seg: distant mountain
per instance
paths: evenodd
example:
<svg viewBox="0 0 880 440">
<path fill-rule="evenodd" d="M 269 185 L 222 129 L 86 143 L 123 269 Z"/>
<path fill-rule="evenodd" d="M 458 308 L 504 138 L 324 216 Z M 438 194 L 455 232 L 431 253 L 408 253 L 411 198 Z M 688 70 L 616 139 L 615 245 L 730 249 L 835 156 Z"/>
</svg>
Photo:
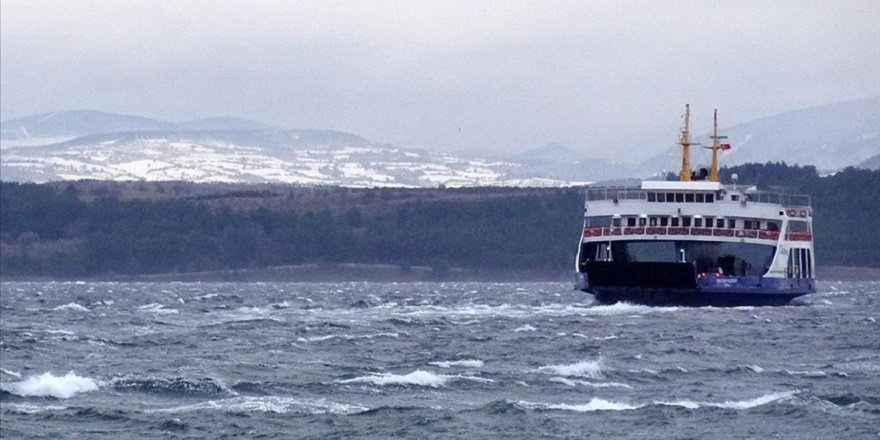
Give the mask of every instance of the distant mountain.
<svg viewBox="0 0 880 440">
<path fill-rule="evenodd" d="M 789 164 L 813 165 L 822 170 L 831 171 L 857 165 L 880 153 L 880 96 L 871 98 L 793 111 L 719 129 L 720 133 L 729 137 L 726 142 L 732 144 L 732 149 L 720 155 L 723 165 L 736 165 L 747 163 L 785 162 Z M 669 170 L 676 171 L 680 165 L 680 148 L 676 145 L 644 162 L 640 169 L 656 171 Z M 710 156 L 706 149 L 692 148 L 692 165 L 708 164 Z M 703 145 L 710 145 L 709 134 L 696 137 L 695 141 Z"/>
<path fill-rule="evenodd" d="M 73 138 L 90 134 L 133 131 L 164 130 L 177 128 L 176 124 L 169 122 L 142 117 L 110 113 L 93 110 L 74 110 L 70 111 L 47 113 L 24 117 L 0 122 L 0 139 L 7 141 L 37 139 Z"/>
<path fill-rule="evenodd" d="M 251 130 L 270 129 L 274 127 L 261 122 L 244 119 L 229 117 L 212 117 L 178 123 L 178 127 L 189 130 Z"/>
<path fill-rule="evenodd" d="M 880 154 L 878 154 L 862 162 L 857 167 L 870 170 L 880 170 Z"/>
<path fill-rule="evenodd" d="M 0 157 L 0 176 L 4 181 L 42 181 L 84 179 L 215 182 L 270 182 L 318 185 L 427 187 L 442 186 L 567 186 L 599 181 L 624 181 L 629 178 L 657 175 L 666 170 L 677 172 L 681 160 L 677 145 L 639 164 L 622 164 L 610 160 L 592 158 L 560 144 L 551 143 L 514 155 L 473 149 L 457 153 L 443 153 L 378 144 L 354 134 L 328 130 L 296 130 L 273 127 L 254 121 L 228 117 L 217 117 L 179 123 L 87 110 L 32 115 L 0 123 L 3 153 Z M 775 162 L 816 166 L 820 171 L 835 171 L 848 166 L 876 167 L 880 150 L 880 97 L 789 112 L 722 129 L 734 149 L 721 154 L 722 165 Z M 656 146 L 640 148 L 636 143 L 655 142 L 651 131 L 629 137 L 626 149 L 644 155 L 656 150 Z M 702 148 L 693 148 L 692 166 L 706 166 L 709 155 Z M 708 145 L 706 134 L 695 141 Z M 616 143 L 608 147 L 624 149 Z"/>
<path fill-rule="evenodd" d="M 572 184 L 569 180 L 550 177 L 553 173 L 536 169 L 532 173 L 523 171 L 529 164 L 459 157 L 454 155 L 375 144 L 357 135 L 329 130 L 301 130 L 259 129 L 255 130 L 165 130 L 94 134 L 55 144 L 5 149 L 0 159 L 0 174 L 4 180 L 38 182 L 80 179 L 213 182 L 286 183 L 308 185 L 338 185 L 358 187 L 388 186 L 399 187 L 477 186 L 567 186 Z"/>
</svg>

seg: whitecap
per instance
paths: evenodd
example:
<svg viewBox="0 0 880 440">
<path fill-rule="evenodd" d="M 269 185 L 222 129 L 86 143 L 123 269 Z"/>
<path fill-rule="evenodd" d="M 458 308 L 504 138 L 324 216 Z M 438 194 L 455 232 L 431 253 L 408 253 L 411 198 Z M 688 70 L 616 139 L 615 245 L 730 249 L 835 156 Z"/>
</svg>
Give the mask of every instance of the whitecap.
<svg viewBox="0 0 880 440">
<path fill-rule="evenodd" d="M 77 303 L 72 302 L 56 307 L 52 310 L 59 311 L 68 311 L 66 310 L 72 311 L 89 312 L 89 309 Z"/>
<path fill-rule="evenodd" d="M 74 333 L 70 331 L 61 329 L 46 329 L 45 332 L 49 334 L 57 334 L 70 336 L 74 335 Z"/>
<path fill-rule="evenodd" d="M 807 371 L 795 371 L 785 370 L 785 373 L 789 375 L 796 376 L 810 377 L 814 378 L 827 377 L 827 373 L 823 371 L 819 370 Z"/>
<path fill-rule="evenodd" d="M 703 407 L 712 407 L 730 409 L 748 409 L 791 397 L 798 391 L 789 391 L 787 392 L 780 392 L 764 395 L 753 399 L 741 401 L 727 401 L 719 403 L 684 400 L 669 402 L 659 401 L 653 403 L 657 405 L 670 406 L 678 406 L 690 409 L 697 409 Z"/>
<path fill-rule="evenodd" d="M 55 376 L 48 372 L 38 376 L 31 376 L 24 380 L 18 382 L 6 383 L 0 383 L 0 389 L 9 393 L 25 397 L 53 397 L 61 399 L 69 398 L 79 393 L 94 391 L 98 389 L 98 384 L 90 378 L 78 376 L 72 371 L 63 376 Z"/>
<path fill-rule="evenodd" d="M 432 362 L 429 364 L 437 366 L 441 368 L 449 368 L 455 366 L 460 366 L 468 368 L 481 368 L 484 364 L 484 362 L 480 360 L 466 359 L 464 360 L 450 361 L 446 361 Z"/>
<path fill-rule="evenodd" d="M 601 378 L 601 361 L 583 361 L 577 363 L 565 365 L 551 365 L 539 367 L 536 371 L 556 374 L 562 376 L 583 376 L 593 378 Z"/>
<path fill-rule="evenodd" d="M 360 405 L 329 401 L 324 399 L 299 399 L 291 397 L 273 396 L 247 396 L 201 402 L 193 404 L 145 411 L 149 413 L 175 413 L 199 411 L 237 412 L 268 412 L 281 414 L 286 413 L 323 414 L 352 414 L 365 411 L 369 409 Z"/>
<path fill-rule="evenodd" d="M 68 408 L 64 406 L 50 405 L 37 405 L 24 403 L 20 404 L 9 403 L 8 406 L 9 410 L 15 412 L 23 414 L 36 414 L 48 411 L 58 411 L 65 410 Z"/>
<path fill-rule="evenodd" d="M 518 401 L 517 404 L 528 409 L 549 410 L 563 410 L 581 412 L 606 411 L 616 411 L 637 409 L 642 407 L 642 406 L 610 401 L 598 398 L 594 398 L 585 404 L 561 404 L 539 403 L 524 401 Z"/>
<path fill-rule="evenodd" d="M 379 333 L 362 335 L 353 335 L 343 334 L 337 335 L 333 334 L 321 336 L 317 336 L 308 338 L 301 337 L 296 340 L 300 342 L 319 342 L 338 338 L 347 340 L 366 339 L 372 339 L 378 337 L 389 337 L 396 338 L 400 336 L 397 332 L 383 332 Z"/>
<path fill-rule="evenodd" d="M 152 313 L 159 314 L 175 314 L 180 312 L 175 309 L 166 308 L 164 305 L 156 303 L 150 303 L 152 304 L 143 305 L 138 307 L 138 310 L 142 312 Z"/>
<path fill-rule="evenodd" d="M 568 386 L 575 387 L 579 385 L 587 386 L 595 388 L 622 388 L 633 389 L 630 385 L 622 383 L 612 382 L 592 382 L 581 380 L 574 380 L 562 377 L 554 377 L 549 380 L 553 382 L 561 383 Z"/>
<path fill-rule="evenodd" d="M 536 328 L 528 324 L 527 324 L 512 330 L 515 332 L 525 332 L 527 331 L 532 332 L 536 331 Z"/>
<path fill-rule="evenodd" d="M 21 378 L 21 374 L 13 371 L 0 368 L 0 373 L 4 374 L 17 378 Z"/>
<path fill-rule="evenodd" d="M 354 383 L 370 383 L 381 386 L 388 385 L 407 385 L 424 386 L 437 388 L 445 385 L 448 381 L 456 379 L 462 379 L 480 382 L 494 382 L 490 379 L 486 379 L 472 376 L 460 375 L 447 375 L 437 374 L 421 370 L 417 370 L 409 374 L 403 375 L 399 375 L 387 373 L 376 374 L 338 381 L 343 384 Z"/>
</svg>

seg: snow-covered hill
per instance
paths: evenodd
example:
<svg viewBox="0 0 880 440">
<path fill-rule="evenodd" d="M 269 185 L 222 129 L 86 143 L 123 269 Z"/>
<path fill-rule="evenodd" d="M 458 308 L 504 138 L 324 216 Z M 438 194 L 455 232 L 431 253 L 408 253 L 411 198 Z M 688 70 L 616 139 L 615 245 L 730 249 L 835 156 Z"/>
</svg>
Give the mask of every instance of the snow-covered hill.
<svg viewBox="0 0 880 440">
<path fill-rule="evenodd" d="M 556 143 L 514 155 L 469 151 L 442 153 L 377 144 L 354 134 L 325 130 L 293 130 L 274 128 L 258 122 L 224 117 L 178 123 L 86 110 L 30 116 L 0 123 L 3 150 L 0 156 L 0 179 L 8 181 L 44 181 L 78 179 L 136 180 L 182 180 L 198 182 L 271 182 L 313 185 L 378 186 L 564 186 L 655 175 L 664 170 L 676 171 L 681 159 L 675 146 L 639 165 L 622 164 L 603 159 L 595 159 Z M 880 153 L 880 97 L 795 111 L 721 129 L 734 148 L 722 154 L 722 165 L 775 161 L 814 165 L 822 171 L 833 171 L 848 166 L 876 166 L 876 158 Z M 702 149 L 694 148 L 691 162 L 697 167 L 708 163 L 708 154 Z M 696 140 L 708 145 L 707 135 Z"/>
<path fill-rule="evenodd" d="M 0 122 L 0 141 L 4 147 L 45 144 L 92 134 L 131 131 L 177 129 L 177 124 L 136 116 L 109 113 L 93 110 L 74 110 L 68 111 L 39 114 Z"/>
<path fill-rule="evenodd" d="M 5 149 L 0 160 L 0 176 L 5 180 L 42 182 L 46 181 L 83 179 L 215 182 L 272 182 L 315 185 L 430 187 L 442 185 L 455 186 L 503 185 L 512 186 L 563 186 L 574 182 L 514 172 L 523 164 L 460 157 L 420 150 L 406 150 L 387 145 L 378 145 L 358 136 L 334 131 L 262 129 L 254 130 L 145 131 L 92 135 L 53 145 Z"/>
</svg>

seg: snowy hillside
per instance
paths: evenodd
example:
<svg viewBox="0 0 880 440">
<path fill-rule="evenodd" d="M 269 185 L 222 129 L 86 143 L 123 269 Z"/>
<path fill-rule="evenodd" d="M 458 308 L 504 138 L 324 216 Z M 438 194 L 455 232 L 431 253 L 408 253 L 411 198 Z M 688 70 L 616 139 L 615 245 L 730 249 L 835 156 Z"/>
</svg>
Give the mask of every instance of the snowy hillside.
<svg viewBox="0 0 880 440">
<path fill-rule="evenodd" d="M 389 186 L 411 187 L 500 185 L 511 186 L 565 186 L 572 182 L 510 172 L 522 164 L 476 159 L 467 159 L 445 154 L 416 150 L 406 150 L 385 145 L 376 145 L 358 136 L 334 131 L 269 129 L 257 130 L 148 131 L 92 135 L 53 145 L 5 149 L 0 162 L 0 175 L 6 180 L 42 182 L 56 180 L 98 179 L 109 180 L 183 180 L 197 182 L 272 182 L 310 185 Z"/>
</svg>

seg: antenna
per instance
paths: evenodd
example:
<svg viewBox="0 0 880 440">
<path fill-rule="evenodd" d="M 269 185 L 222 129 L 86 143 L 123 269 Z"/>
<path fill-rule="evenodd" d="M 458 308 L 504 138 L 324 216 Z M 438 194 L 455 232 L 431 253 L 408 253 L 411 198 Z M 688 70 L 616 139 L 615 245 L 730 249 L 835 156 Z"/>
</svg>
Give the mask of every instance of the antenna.
<svg viewBox="0 0 880 440">
<path fill-rule="evenodd" d="M 713 141 L 711 147 L 703 147 L 712 150 L 712 160 L 710 168 L 710 181 L 716 182 L 719 181 L 718 174 L 718 150 L 728 150 L 731 148 L 730 144 L 722 144 L 718 141 L 722 139 L 727 139 L 727 136 L 719 136 L 718 133 L 717 110 L 715 108 L 713 120 L 713 134 L 711 137 Z"/>
<path fill-rule="evenodd" d="M 686 108 L 684 118 L 684 127 L 683 127 L 679 143 L 682 147 L 682 167 L 679 176 L 681 181 L 691 181 L 691 176 L 689 147 L 695 144 L 690 141 L 689 124 L 689 104 L 686 104 Z"/>
</svg>

